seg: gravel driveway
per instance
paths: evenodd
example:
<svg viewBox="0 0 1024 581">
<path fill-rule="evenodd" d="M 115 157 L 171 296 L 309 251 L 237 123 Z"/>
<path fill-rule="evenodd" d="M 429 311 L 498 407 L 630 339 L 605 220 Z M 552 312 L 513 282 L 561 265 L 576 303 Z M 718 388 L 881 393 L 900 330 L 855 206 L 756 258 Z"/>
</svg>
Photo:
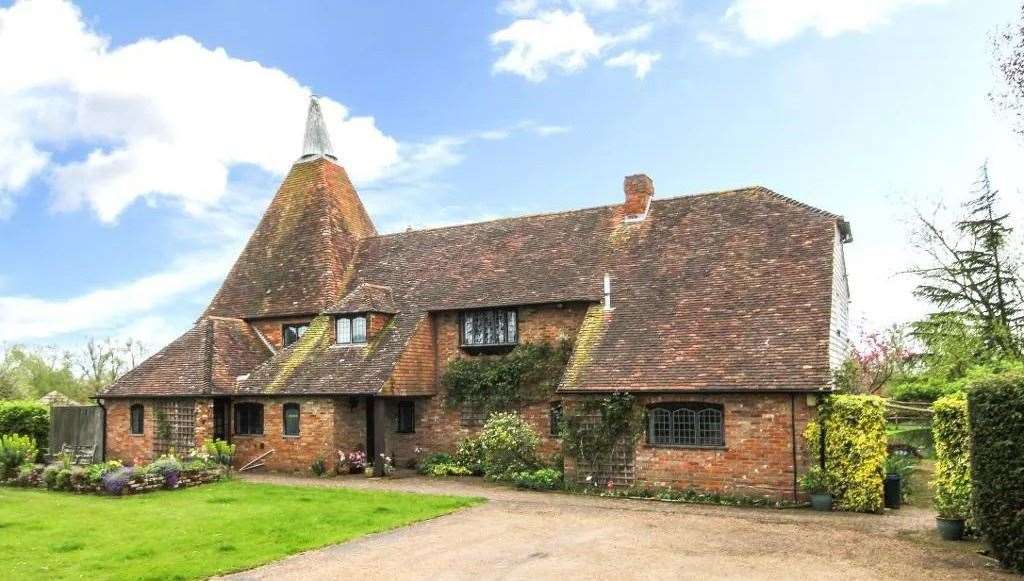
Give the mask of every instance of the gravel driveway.
<svg viewBox="0 0 1024 581">
<path fill-rule="evenodd" d="M 599 498 L 518 491 L 472 479 L 441 481 L 418 477 L 385 480 L 358 478 L 327 480 L 259 475 L 245 478 L 271 483 L 386 489 L 488 497 L 488 503 L 427 522 L 290 557 L 279 562 L 230 577 L 234 579 L 339 579 L 343 578 L 422 579 L 704 579 L 1017 579 L 975 553 L 977 546 L 966 543 L 944 543 L 935 536 L 932 512 L 910 508 L 880 516 L 839 513 L 824 514 L 803 510 L 747 509 Z"/>
</svg>

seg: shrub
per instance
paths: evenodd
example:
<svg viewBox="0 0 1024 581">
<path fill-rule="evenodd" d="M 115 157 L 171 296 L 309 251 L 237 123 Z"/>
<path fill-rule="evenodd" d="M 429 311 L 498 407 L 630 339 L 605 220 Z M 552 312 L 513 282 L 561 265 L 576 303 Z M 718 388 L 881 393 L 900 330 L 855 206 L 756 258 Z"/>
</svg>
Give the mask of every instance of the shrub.
<svg viewBox="0 0 1024 581">
<path fill-rule="evenodd" d="M 182 463 L 177 457 L 172 454 L 165 454 L 157 459 L 140 471 L 145 474 L 155 474 L 164 477 L 164 485 L 168 488 L 175 488 L 180 478 L 180 474 L 184 467 Z"/>
<path fill-rule="evenodd" d="M 120 461 L 112 460 L 107 462 L 92 464 L 87 469 L 87 477 L 89 482 L 93 484 L 100 484 L 104 475 L 109 472 L 123 467 Z"/>
<path fill-rule="evenodd" d="M 800 483 L 802 489 L 811 494 L 828 494 L 830 486 L 826 473 L 818 465 L 810 468 L 801 476 Z"/>
<path fill-rule="evenodd" d="M 310 467 L 311 472 L 316 476 L 320 477 L 324 476 L 327 472 L 327 468 L 326 461 L 323 457 L 317 457 L 312 463 Z"/>
<path fill-rule="evenodd" d="M 966 396 L 962 391 L 937 399 L 932 407 L 933 413 L 932 428 L 936 454 L 934 481 L 935 494 L 933 500 L 936 509 L 941 517 L 953 519 L 967 519 L 970 515 L 971 488 L 968 417 Z"/>
<path fill-rule="evenodd" d="M 484 471 L 487 477 L 498 480 L 509 480 L 513 474 L 530 470 L 536 465 L 536 451 L 539 441 L 538 435 L 518 414 L 510 412 L 492 414 L 486 423 L 479 437 L 483 449 L 484 463 Z"/>
<path fill-rule="evenodd" d="M 26 401 L 0 401 L 0 435 L 19 434 L 30 437 L 39 449 L 47 447 L 50 420 L 49 419 L 49 409 L 45 406 L 36 402 Z"/>
<path fill-rule="evenodd" d="M 808 446 L 816 455 L 821 453 L 820 430 L 823 423 L 825 428 L 824 455 L 829 491 L 840 510 L 863 512 L 880 512 L 883 507 L 883 469 L 886 456 L 887 440 L 885 425 L 884 402 L 880 397 L 863 395 L 832 395 L 819 405 L 817 419 L 809 423 L 805 432 Z"/>
<path fill-rule="evenodd" d="M 33 463 L 37 454 L 37 448 L 31 437 L 13 434 L 11 435 L 0 435 L 0 480 L 15 476 L 19 468 L 24 465 Z"/>
<path fill-rule="evenodd" d="M 563 475 L 561 471 L 551 468 L 541 468 L 536 470 L 517 473 L 512 479 L 517 487 L 534 490 L 553 490 L 562 488 L 563 480 Z"/>
<path fill-rule="evenodd" d="M 549 396 L 553 391 L 561 377 L 572 350 L 572 343 L 565 339 L 556 344 L 542 343 L 522 343 L 506 355 L 483 358 L 456 358 L 449 362 L 441 379 L 447 393 L 446 403 L 454 407 L 465 405 L 487 412 L 511 409 L 527 401 L 533 401 Z"/>
<path fill-rule="evenodd" d="M 454 464 L 455 462 L 451 454 L 440 452 L 438 453 L 434 453 L 429 455 L 420 462 L 417 468 L 419 473 L 424 474 L 429 474 L 434 466 L 440 464 Z"/>
<path fill-rule="evenodd" d="M 971 477 L 974 485 L 973 504 L 976 526 L 991 546 L 993 553 L 1003 565 L 1024 573 L 1024 469 L 1024 374 L 1015 374 L 984 381 L 974 385 L 969 392 L 970 434 L 971 443 L 970 456 Z"/>
<path fill-rule="evenodd" d="M 25 465 L 20 468 L 16 477 L 16 485 L 24 487 L 35 487 L 39 485 L 42 477 L 42 468 L 32 465 Z"/>
<path fill-rule="evenodd" d="M 468 476 L 473 473 L 467 467 L 455 462 L 438 462 L 430 465 L 423 474 L 436 477 L 451 476 Z"/>
<path fill-rule="evenodd" d="M 57 484 L 57 475 L 62 469 L 62 467 L 58 465 L 49 465 L 44 470 L 42 474 L 42 480 L 47 489 L 55 489 Z"/>
<path fill-rule="evenodd" d="M 128 484 L 133 473 L 132 467 L 123 467 L 105 473 L 102 478 L 103 486 L 104 490 L 109 493 L 115 495 L 121 495 Z"/>
<path fill-rule="evenodd" d="M 484 450 L 482 442 L 479 438 L 467 438 L 460 442 L 455 455 L 455 461 L 459 464 L 465 467 L 474 475 L 483 475 L 484 471 Z"/>
<path fill-rule="evenodd" d="M 204 448 L 209 457 L 210 461 L 214 462 L 226 468 L 232 467 L 234 457 L 236 450 L 236 446 L 219 439 L 204 442 Z"/>
</svg>

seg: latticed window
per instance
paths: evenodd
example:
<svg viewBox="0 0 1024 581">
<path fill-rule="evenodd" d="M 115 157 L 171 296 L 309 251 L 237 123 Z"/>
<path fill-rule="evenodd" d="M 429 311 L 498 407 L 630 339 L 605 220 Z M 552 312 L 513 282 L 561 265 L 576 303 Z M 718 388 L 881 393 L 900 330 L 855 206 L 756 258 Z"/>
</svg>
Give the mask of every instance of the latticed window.
<svg viewBox="0 0 1024 581">
<path fill-rule="evenodd" d="M 399 433 L 415 433 L 415 401 L 400 401 L 397 405 L 397 424 L 396 431 Z"/>
<path fill-rule="evenodd" d="M 352 316 L 338 317 L 336 322 L 337 328 L 337 343 L 342 344 L 356 344 L 365 343 L 367 339 L 367 320 L 365 316 Z"/>
<path fill-rule="evenodd" d="M 300 435 L 300 407 L 298 403 L 287 403 L 283 405 L 283 433 L 287 436 L 296 436 Z"/>
<path fill-rule="evenodd" d="M 515 309 L 491 309 L 485 310 L 470 311 L 462 313 L 462 346 L 495 346 L 514 345 L 518 342 L 517 313 Z"/>
<path fill-rule="evenodd" d="M 722 405 L 705 403 L 667 403 L 651 408 L 648 413 L 648 442 L 653 445 L 708 447 L 719 447 L 724 445 L 724 433 L 723 410 Z"/>
<path fill-rule="evenodd" d="M 263 435 L 263 405 L 258 403 L 237 403 L 234 407 L 234 433 L 237 435 Z"/>
</svg>

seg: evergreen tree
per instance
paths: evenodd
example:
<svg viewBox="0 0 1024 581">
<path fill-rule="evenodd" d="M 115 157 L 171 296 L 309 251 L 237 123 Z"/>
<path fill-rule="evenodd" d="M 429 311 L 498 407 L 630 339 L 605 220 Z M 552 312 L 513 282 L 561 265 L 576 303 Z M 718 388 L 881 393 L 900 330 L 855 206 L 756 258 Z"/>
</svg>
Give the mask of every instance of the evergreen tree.
<svg viewBox="0 0 1024 581">
<path fill-rule="evenodd" d="M 979 339 L 977 356 L 983 358 L 1019 357 L 1021 353 L 1019 337 L 1024 306 L 1018 269 L 1008 246 L 1011 232 L 1010 215 L 999 210 L 999 192 L 992 187 L 986 165 L 982 167 L 975 198 L 965 204 L 965 216 L 955 224 L 956 236 L 950 236 L 934 221 L 920 215 L 922 248 L 932 257 L 934 265 L 912 270 L 924 281 L 915 288 L 915 295 L 935 305 L 940 310 L 914 326 L 916 334 L 928 343 L 934 343 L 937 337 L 952 328 L 962 326 L 976 333 Z"/>
</svg>

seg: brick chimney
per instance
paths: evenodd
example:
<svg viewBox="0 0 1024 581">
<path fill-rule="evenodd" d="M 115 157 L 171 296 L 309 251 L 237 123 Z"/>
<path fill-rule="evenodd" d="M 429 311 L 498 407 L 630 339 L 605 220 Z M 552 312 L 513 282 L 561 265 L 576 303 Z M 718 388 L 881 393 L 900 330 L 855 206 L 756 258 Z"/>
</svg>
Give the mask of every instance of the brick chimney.
<svg viewBox="0 0 1024 581">
<path fill-rule="evenodd" d="M 643 220 L 646 216 L 649 207 L 650 201 L 654 194 L 654 188 L 652 179 L 644 174 L 637 174 L 624 177 L 624 185 L 625 201 L 624 208 L 627 220 Z"/>
</svg>

